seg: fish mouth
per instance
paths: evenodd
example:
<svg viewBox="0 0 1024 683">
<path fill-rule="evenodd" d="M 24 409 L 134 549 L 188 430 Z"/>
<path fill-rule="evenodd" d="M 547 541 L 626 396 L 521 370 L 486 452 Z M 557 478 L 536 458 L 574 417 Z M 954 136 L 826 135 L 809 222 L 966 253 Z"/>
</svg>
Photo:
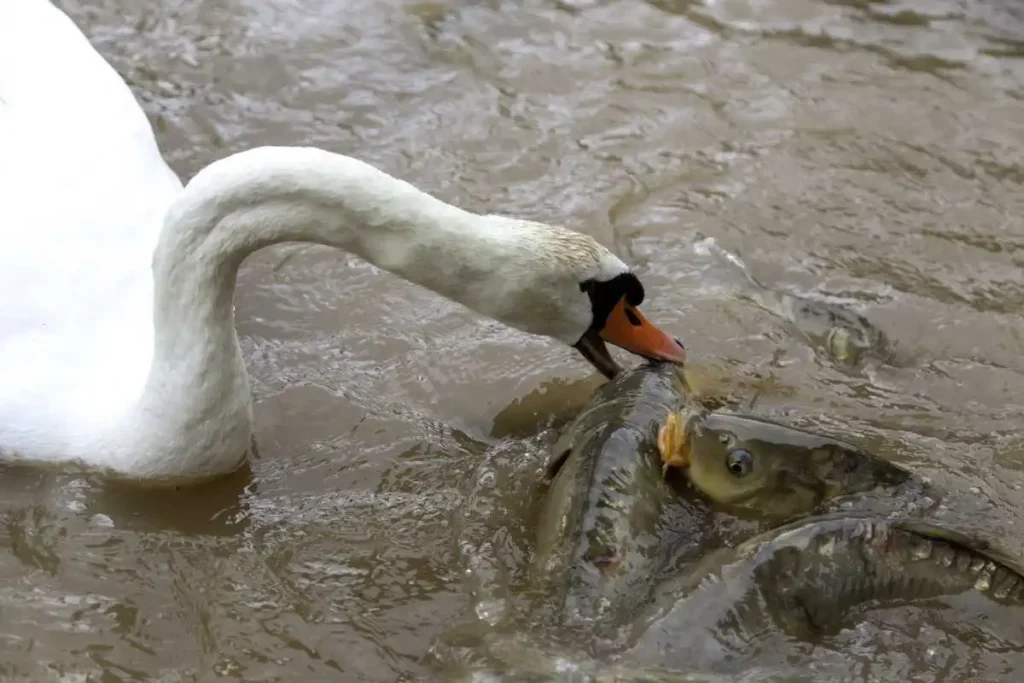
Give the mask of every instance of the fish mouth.
<svg viewBox="0 0 1024 683">
<path fill-rule="evenodd" d="M 690 450 L 691 421 L 684 418 L 682 412 L 669 411 L 664 425 L 658 430 L 657 444 L 663 465 L 663 474 L 671 467 L 687 468 L 691 465 Z"/>
</svg>

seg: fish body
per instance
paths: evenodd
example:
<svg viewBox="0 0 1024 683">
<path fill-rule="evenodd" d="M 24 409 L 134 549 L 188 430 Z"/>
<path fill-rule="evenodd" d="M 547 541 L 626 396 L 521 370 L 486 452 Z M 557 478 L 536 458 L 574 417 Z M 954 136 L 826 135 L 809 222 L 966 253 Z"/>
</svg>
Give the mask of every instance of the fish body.
<svg viewBox="0 0 1024 683">
<path fill-rule="evenodd" d="M 584 623 L 634 607 L 637 596 L 650 586 L 659 547 L 659 523 L 664 505 L 678 496 L 664 480 L 656 442 L 658 429 L 667 411 L 679 410 L 685 402 L 685 384 L 677 368 L 669 364 L 648 364 L 624 373 L 599 388 L 561 436 L 554 450 L 554 475 L 539 512 L 535 550 L 530 569 L 533 583 L 556 595 L 564 622 Z"/>
<path fill-rule="evenodd" d="M 748 294 L 752 300 L 766 310 L 790 322 L 804 339 L 812 346 L 824 351 L 826 355 L 836 362 L 851 366 L 856 365 L 870 355 L 886 361 L 892 357 L 892 344 L 886 335 L 865 317 L 842 305 L 807 298 L 757 285 L 761 289 L 752 289 Z"/>
<path fill-rule="evenodd" d="M 832 515 L 804 519 L 750 539 L 735 548 L 708 554 L 695 570 L 666 589 L 653 608 L 636 623 L 630 648 L 620 660 L 684 671 L 730 672 L 745 669 L 744 661 L 757 653 L 759 666 L 786 668 L 787 639 L 809 640 L 834 633 L 868 609 L 967 594 L 991 602 L 985 612 L 1006 611 L 999 623 L 1016 632 L 999 634 L 1009 648 L 1015 639 L 1018 650 L 1024 653 L 1024 623 L 1019 619 L 1024 602 L 1024 576 L 1018 563 L 994 549 L 945 528 L 921 521 Z"/>
<path fill-rule="evenodd" d="M 828 501 L 839 497 L 884 487 L 924 485 L 914 479 L 911 473 L 883 459 L 866 453 L 842 441 L 755 417 L 723 412 L 697 412 L 685 418 L 679 413 L 670 415 L 659 436 L 659 446 L 665 466 L 683 467 L 689 480 L 701 493 L 724 509 L 741 516 L 745 514 L 783 520 L 814 511 Z"/>
<path fill-rule="evenodd" d="M 855 366 L 869 356 L 887 362 L 893 359 L 895 347 L 885 333 L 862 315 L 845 306 L 804 297 L 767 287 L 756 280 L 740 258 L 716 244 L 712 238 L 704 238 L 696 244 L 698 251 L 712 254 L 728 268 L 742 277 L 745 295 L 763 309 L 789 322 L 801 337 L 813 347 L 822 351 L 834 361 L 847 366 Z"/>
</svg>

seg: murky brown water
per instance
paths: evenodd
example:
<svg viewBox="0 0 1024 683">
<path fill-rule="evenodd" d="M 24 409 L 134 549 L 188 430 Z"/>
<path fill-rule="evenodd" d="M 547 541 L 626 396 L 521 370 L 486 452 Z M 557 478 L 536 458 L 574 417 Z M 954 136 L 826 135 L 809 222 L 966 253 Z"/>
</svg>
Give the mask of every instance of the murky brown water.
<svg viewBox="0 0 1024 683">
<path fill-rule="evenodd" d="M 166 158 L 184 178 L 226 153 L 261 144 L 311 144 L 358 156 L 464 207 L 559 221 L 589 232 L 637 264 L 648 289 L 648 315 L 682 337 L 694 362 L 767 375 L 793 389 L 762 406 L 886 454 L 968 495 L 974 524 L 1024 552 L 1024 439 L 1019 432 L 1024 408 L 1024 13 L 1015 1 L 625 0 L 438 1 L 382 0 L 65 0 L 60 3 L 132 86 L 155 123 Z M 244 473 L 203 489 L 156 495 L 115 489 L 84 477 L 5 468 L 0 486 L 0 671 L 6 680 L 384 681 L 442 675 L 425 656 L 435 638 L 471 607 L 459 539 L 526 539 L 524 486 L 500 486 L 485 505 L 508 514 L 480 518 L 459 510 L 481 472 L 514 471 L 530 482 L 552 416 L 569 414 L 595 384 L 586 366 L 563 348 L 500 327 L 345 255 L 320 247 L 289 245 L 260 253 L 243 267 L 237 301 L 241 337 L 253 381 L 260 458 Z M 912 354 L 911 367 L 846 374 L 820 361 L 775 318 L 734 298 L 728 281 L 716 281 L 686 249 L 697 230 L 742 254 L 765 283 L 854 301 Z"/>
</svg>

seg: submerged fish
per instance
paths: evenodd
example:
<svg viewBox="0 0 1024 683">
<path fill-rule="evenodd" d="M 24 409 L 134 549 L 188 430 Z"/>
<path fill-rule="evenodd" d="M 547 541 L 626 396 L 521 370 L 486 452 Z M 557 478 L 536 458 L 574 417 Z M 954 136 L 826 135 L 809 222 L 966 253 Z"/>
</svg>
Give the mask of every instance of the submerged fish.
<svg viewBox="0 0 1024 683">
<path fill-rule="evenodd" d="M 747 669 L 747 658 L 757 653 L 759 666 L 781 666 L 792 653 L 786 639 L 810 639 L 836 633 L 868 610 L 905 604 L 910 601 L 960 596 L 983 600 L 989 628 L 998 623 L 1000 644 L 1024 653 L 1024 621 L 1019 617 L 1024 603 L 1024 577 L 1018 564 L 998 551 L 949 530 L 922 521 L 894 521 L 868 517 L 822 516 L 793 523 L 746 541 L 734 549 L 709 554 L 692 573 L 676 582 L 635 625 L 630 648 L 618 661 L 689 671 L 723 672 Z M 986 626 L 972 623 L 972 631 Z"/>
<path fill-rule="evenodd" d="M 783 519 L 813 511 L 828 500 L 881 487 L 892 487 L 910 482 L 913 476 L 907 471 L 883 459 L 869 455 L 848 444 L 823 436 L 752 417 L 720 412 L 698 412 L 686 419 L 681 412 L 670 412 L 659 433 L 658 445 L 665 468 L 682 467 L 695 487 L 713 501 L 735 513 L 743 511 Z"/>
<path fill-rule="evenodd" d="M 655 438 L 665 412 L 680 409 L 685 401 L 685 386 L 678 369 L 670 364 L 649 364 L 621 374 L 598 389 L 561 437 L 554 450 L 555 461 L 550 469 L 553 480 L 539 512 L 535 552 L 531 567 L 533 582 L 555 594 L 563 608 L 563 620 L 585 622 L 624 607 L 632 608 L 637 595 L 650 586 L 652 572 L 645 569 L 653 563 L 659 547 L 658 526 L 664 504 L 677 496 L 663 478 Z"/>
<path fill-rule="evenodd" d="M 729 268 L 741 275 L 745 285 L 745 295 L 764 309 L 790 322 L 800 335 L 812 346 L 822 350 L 832 359 L 844 365 L 853 366 L 869 355 L 887 363 L 893 360 L 895 346 L 882 331 L 863 316 L 845 306 L 812 299 L 769 288 L 757 281 L 740 258 L 717 245 L 712 238 L 703 238 L 694 245 L 697 250 L 713 254 Z"/>
</svg>

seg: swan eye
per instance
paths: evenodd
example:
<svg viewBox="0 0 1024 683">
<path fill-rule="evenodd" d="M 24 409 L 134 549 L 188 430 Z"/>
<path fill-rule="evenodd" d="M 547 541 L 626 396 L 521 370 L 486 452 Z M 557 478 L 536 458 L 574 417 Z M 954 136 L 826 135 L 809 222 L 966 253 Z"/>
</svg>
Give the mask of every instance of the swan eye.
<svg viewBox="0 0 1024 683">
<path fill-rule="evenodd" d="M 732 475 L 738 478 L 744 477 L 752 471 L 753 465 L 753 458 L 749 452 L 743 449 L 737 449 L 728 454 L 726 460 L 726 464 L 729 471 Z"/>
</svg>

